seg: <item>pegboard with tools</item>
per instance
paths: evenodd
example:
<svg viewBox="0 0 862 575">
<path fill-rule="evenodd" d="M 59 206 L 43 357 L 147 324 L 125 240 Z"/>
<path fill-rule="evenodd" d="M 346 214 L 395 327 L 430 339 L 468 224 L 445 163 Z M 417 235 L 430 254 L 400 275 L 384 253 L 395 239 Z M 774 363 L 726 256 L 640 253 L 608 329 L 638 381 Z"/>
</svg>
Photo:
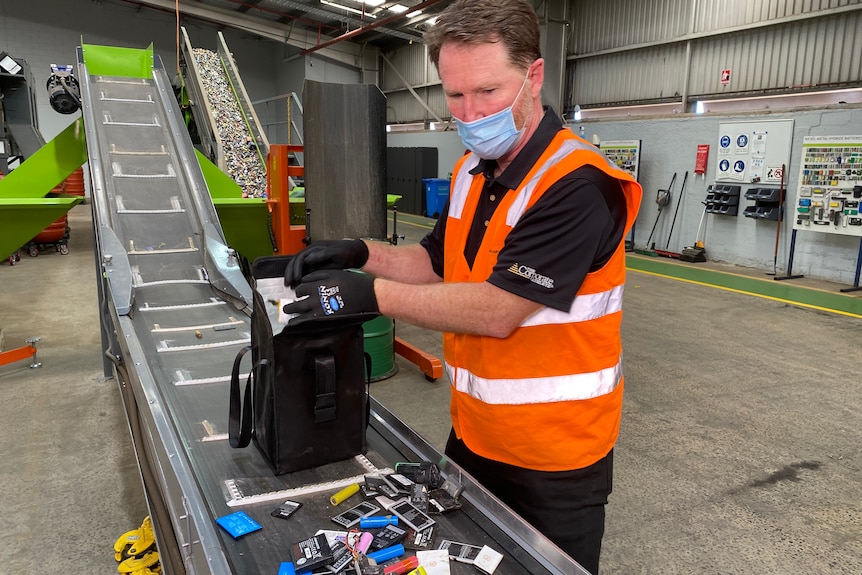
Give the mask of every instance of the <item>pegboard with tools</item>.
<svg viewBox="0 0 862 575">
<path fill-rule="evenodd" d="M 605 141 L 601 142 L 600 147 L 601 152 L 615 165 L 628 173 L 637 180 L 639 173 L 639 160 L 641 145 L 641 140 L 619 140 L 615 141 Z"/>
<path fill-rule="evenodd" d="M 862 237 L 862 215 L 859 210 L 862 199 L 862 135 L 856 136 L 808 136 L 804 138 L 796 202 L 794 206 L 794 229 Z"/>
</svg>

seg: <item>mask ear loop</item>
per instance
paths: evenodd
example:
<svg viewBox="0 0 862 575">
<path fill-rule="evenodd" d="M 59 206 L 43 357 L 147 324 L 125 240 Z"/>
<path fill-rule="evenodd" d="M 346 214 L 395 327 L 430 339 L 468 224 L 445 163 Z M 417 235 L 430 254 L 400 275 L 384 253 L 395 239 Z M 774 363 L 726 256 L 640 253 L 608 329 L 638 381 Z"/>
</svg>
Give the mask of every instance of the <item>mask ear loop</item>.
<svg viewBox="0 0 862 575">
<path fill-rule="evenodd" d="M 521 87 L 513 102 L 509 107 L 512 111 L 512 115 L 514 120 L 514 107 L 523 91 L 529 78 L 530 70 L 529 66 Z M 529 122 L 529 116 L 525 118 L 524 125 L 518 130 L 519 134 L 519 141 L 526 127 Z"/>
<path fill-rule="evenodd" d="M 512 111 L 514 117 L 514 107 L 523 91 L 528 79 L 529 79 L 531 64 L 528 68 L 521 86 L 518 93 L 512 103 L 509 107 Z M 523 133 L 529 121 L 529 116 L 525 120 L 524 125 L 518 131 L 519 133 Z"/>
</svg>

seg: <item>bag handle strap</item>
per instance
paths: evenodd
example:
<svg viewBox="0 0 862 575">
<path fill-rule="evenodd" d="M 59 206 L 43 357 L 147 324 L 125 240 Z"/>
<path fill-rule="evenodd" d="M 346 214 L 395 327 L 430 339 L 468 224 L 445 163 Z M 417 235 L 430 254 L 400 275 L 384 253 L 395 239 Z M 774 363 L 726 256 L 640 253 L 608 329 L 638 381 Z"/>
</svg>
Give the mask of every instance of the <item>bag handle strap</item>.
<svg viewBox="0 0 862 575">
<path fill-rule="evenodd" d="M 330 354 L 319 354 L 314 357 L 315 385 L 315 404 L 314 408 L 315 424 L 334 420 L 336 416 L 336 373 L 334 357 Z M 369 398 L 372 369 L 370 353 L 364 352 L 366 379 L 366 406 L 365 421 L 367 425 L 370 420 L 370 403 Z"/>
<path fill-rule="evenodd" d="M 315 423 L 321 423 L 334 420 L 336 417 L 336 373 L 334 356 L 330 354 L 320 354 L 314 356 L 315 388 L 315 404 L 314 409 Z"/>
<path fill-rule="evenodd" d="M 234 360 L 231 375 L 231 380 L 228 429 L 230 446 L 234 448 L 241 448 L 249 445 L 253 432 L 252 386 L 255 372 L 261 367 L 268 364 L 267 360 L 262 360 L 252 367 L 247 377 L 244 395 L 241 402 L 240 397 L 239 370 L 243 356 L 253 348 L 245 345 L 238 353 Z"/>
</svg>

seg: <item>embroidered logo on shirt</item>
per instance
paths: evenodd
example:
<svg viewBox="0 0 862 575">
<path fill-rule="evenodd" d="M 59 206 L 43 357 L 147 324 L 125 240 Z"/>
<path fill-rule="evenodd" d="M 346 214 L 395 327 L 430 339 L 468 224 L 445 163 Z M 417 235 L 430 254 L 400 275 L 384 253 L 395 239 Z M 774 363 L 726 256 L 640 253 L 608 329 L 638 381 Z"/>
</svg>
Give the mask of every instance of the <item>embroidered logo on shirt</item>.
<svg viewBox="0 0 862 575">
<path fill-rule="evenodd" d="M 523 277 L 536 284 L 549 289 L 553 289 L 554 285 L 554 280 L 546 276 L 537 273 L 536 270 L 530 267 L 515 263 L 507 269 L 514 274 Z"/>
</svg>

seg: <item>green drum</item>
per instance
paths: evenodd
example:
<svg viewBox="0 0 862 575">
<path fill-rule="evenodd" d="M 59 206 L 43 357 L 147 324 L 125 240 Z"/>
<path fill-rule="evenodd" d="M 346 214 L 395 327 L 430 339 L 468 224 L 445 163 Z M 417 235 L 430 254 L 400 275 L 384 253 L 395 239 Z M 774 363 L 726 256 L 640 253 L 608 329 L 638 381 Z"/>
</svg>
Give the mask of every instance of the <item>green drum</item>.
<svg viewBox="0 0 862 575">
<path fill-rule="evenodd" d="M 391 318 L 382 315 L 363 324 L 364 334 L 364 350 L 371 358 L 371 381 L 378 381 L 393 376 L 398 371 L 398 367 L 394 360 L 394 322 Z"/>
</svg>

